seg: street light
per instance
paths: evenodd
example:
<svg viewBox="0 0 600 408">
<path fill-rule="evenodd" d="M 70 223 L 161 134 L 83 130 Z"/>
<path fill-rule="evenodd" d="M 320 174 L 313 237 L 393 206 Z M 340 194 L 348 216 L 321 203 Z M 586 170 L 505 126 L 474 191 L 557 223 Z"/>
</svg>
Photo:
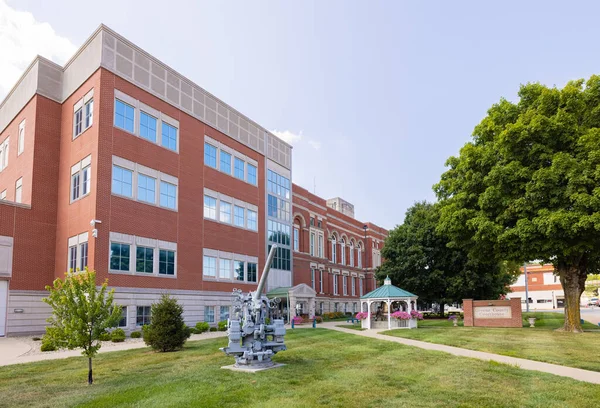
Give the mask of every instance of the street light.
<svg viewBox="0 0 600 408">
<path fill-rule="evenodd" d="M 368 227 L 365 223 L 365 225 L 363 225 L 364 235 L 364 262 L 363 266 L 365 278 L 367 277 L 367 231 Z"/>
</svg>

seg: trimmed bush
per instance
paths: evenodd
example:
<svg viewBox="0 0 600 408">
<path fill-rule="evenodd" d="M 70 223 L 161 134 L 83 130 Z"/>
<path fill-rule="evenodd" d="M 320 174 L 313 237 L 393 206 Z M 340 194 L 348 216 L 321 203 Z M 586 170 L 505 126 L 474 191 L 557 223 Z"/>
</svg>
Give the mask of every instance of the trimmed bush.
<svg viewBox="0 0 600 408">
<path fill-rule="evenodd" d="M 137 331 L 135 331 L 130 334 L 131 339 L 132 338 L 138 339 L 136 338 L 141 338 L 141 332 Z"/>
<path fill-rule="evenodd" d="M 200 333 L 201 333 L 209 331 L 210 327 L 209 323 L 205 322 L 198 322 L 195 327 L 199 334 Z"/>
<path fill-rule="evenodd" d="M 126 337 L 125 334 L 124 330 L 120 328 L 116 328 L 118 329 L 113 330 L 111 334 L 111 341 L 114 342 L 124 342 Z"/>
<path fill-rule="evenodd" d="M 227 321 L 222 321 L 218 322 L 218 331 L 226 331 L 227 329 Z"/>
<path fill-rule="evenodd" d="M 217 330 L 217 328 L 215 327 L 210 327 L 210 332 L 216 332 Z"/>
<path fill-rule="evenodd" d="M 182 348 L 185 342 L 190 336 L 190 330 L 185 324 L 182 316 L 183 312 L 182 306 L 173 298 L 168 295 L 163 294 L 158 302 L 153 304 L 151 310 L 151 321 L 150 325 L 144 327 L 144 340 L 147 345 L 158 351 L 165 352 L 178 350 Z"/>
<path fill-rule="evenodd" d="M 103 332 L 105 333 L 100 334 L 98 338 L 101 341 L 111 341 L 111 334 L 107 332 Z"/>
<path fill-rule="evenodd" d="M 190 329 L 190 333 L 193 334 L 197 334 L 201 333 L 194 327 L 191 327 Z"/>
<path fill-rule="evenodd" d="M 44 352 L 53 351 L 58 350 L 56 346 L 49 337 L 45 336 L 42 339 L 41 347 L 41 351 Z"/>
<path fill-rule="evenodd" d="M 33 337 L 32 340 L 35 341 L 39 341 L 42 339 L 39 337 Z"/>
</svg>

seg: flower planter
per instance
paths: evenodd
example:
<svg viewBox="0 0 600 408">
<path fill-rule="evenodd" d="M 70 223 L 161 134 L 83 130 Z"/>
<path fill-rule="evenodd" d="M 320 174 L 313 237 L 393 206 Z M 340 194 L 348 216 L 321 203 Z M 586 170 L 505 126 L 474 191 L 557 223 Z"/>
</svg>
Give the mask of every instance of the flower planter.
<svg viewBox="0 0 600 408">
<path fill-rule="evenodd" d="M 534 318 L 528 318 L 528 322 L 529 322 L 531 328 L 535 327 L 535 324 L 536 318 L 532 317 Z"/>
<path fill-rule="evenodd" d="M 453 319 L 453 326 L 456 327 L 458 326 L 458 322 L 457 319 Z"/>
</svg>

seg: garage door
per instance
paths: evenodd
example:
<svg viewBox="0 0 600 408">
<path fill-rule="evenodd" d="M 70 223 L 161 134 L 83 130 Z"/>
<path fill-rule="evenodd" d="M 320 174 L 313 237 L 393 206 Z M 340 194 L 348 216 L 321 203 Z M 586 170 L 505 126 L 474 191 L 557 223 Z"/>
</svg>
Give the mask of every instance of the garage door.
<svg viewBox="0 0 600 408">
<path fill-rule="evenodd" d="M 8 281 L 4 280 L 0 280 L 0 336 L 6 336 L 6 318 L 7 312 L 8 290 Z"/>
</svg>

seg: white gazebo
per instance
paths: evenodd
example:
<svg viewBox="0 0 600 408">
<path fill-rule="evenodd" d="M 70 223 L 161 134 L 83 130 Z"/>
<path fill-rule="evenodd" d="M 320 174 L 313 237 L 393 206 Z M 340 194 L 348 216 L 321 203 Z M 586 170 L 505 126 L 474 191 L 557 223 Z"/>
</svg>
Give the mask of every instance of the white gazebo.
<svg viewBox="0 0 600 408">
<path fill-rule="evenodd" d="M 417 319 L 413 317 L 406 320 L 400 320 L 391 317 L 392 313 L 396 311 L 403 311 L 409 313 L 416 309 L 416 303 L 418 296 L 392 285 L 388 276 L 384 281 L 384 285 L 366 294 L 361 297 L 361 312 L 365 311 L 366 304 L 367 319 L 361 321 L 362 328 L 369 329 L 387 329 L 389 330 L 399 328 L 417 328 Z M 373 305 L 378 309 L 372 310 Z"/>
</svg>

